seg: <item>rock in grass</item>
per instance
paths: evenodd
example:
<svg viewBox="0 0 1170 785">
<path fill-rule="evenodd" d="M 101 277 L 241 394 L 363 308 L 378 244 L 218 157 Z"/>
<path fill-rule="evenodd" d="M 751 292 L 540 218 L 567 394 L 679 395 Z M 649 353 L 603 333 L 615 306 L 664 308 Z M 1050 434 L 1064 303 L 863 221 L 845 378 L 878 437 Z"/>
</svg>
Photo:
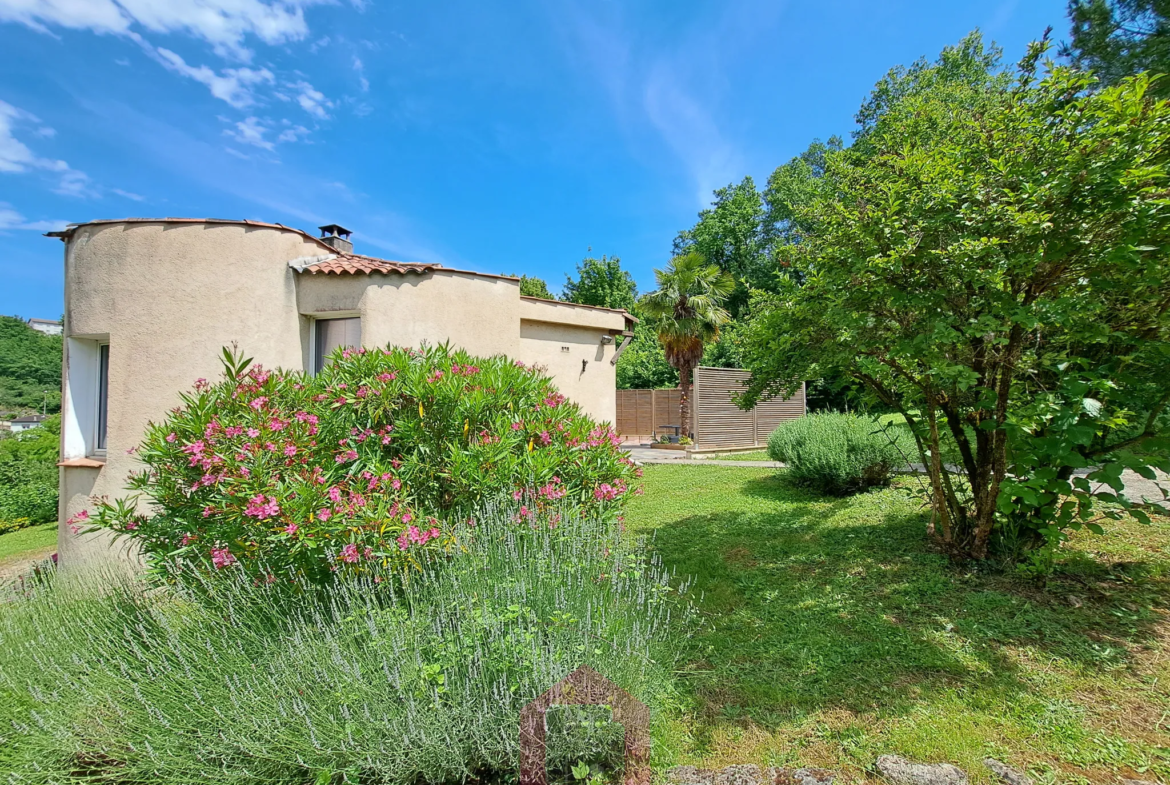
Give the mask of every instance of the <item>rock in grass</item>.
<svg viewBox="0 0 1170 785">
<path fill-rule="evenodd" d="M 816 768 L 770 768 L 765 770 L 765 785 L 832 785 L 834 778 L 834 774 L 828 770 Z"/>
<path fill-rule="evenodd" d="M 1025 774 L 993 758 L 984 758 L 983 764 L 998 777 L 1001 781 L 1007 785 L 1032 785 L 1032 779 Z"/>
<path fill-rule="evenodd" d="M 881 774 L 897 785 L 967 785 L 968 777 L 961 769 L 950 764 L 934 764 L 914 763 L 896 755 L 883 755 L 876 760 L 876 767 Z"/>
</svg>

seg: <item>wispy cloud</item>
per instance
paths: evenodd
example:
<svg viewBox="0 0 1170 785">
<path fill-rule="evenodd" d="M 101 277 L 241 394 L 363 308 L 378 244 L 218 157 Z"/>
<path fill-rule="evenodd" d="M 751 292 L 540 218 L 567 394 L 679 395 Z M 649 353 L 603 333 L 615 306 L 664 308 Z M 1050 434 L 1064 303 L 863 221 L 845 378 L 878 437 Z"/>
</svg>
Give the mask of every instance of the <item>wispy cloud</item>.
<svg viewBox="0 0 1170 785">
<path fill-rule="evenodd" d="M 13 230 L 48 231 L 54 231 L 62 229 L 67 225 L 68 221 L 64 220 L 51 220 L 29 221 L 8 203 L 0 202 L 0 231 Z"/>
<path fill-rule="evenodd" d="M 363 92 L 368 92 L 370 87 L 369 82 L 365 74 L 364 65 L 361 59 L 355 55 L 353 58 L 353 68 L 358 75 L 360 87 Z"/>
<path fill-rule="evenodd" d="M 334 105 L 327 99 L 323 93 L 317 90 L 306 80 L 301 80 L 287 85 L 298 92 L 294 97 L 297 103 L 309 114 L 322 120 L 330 118 L 327 109 Z"/>
<path fill-rule="evenodd" d="M 726 141 L 709 109 L 688 90 L 678 71 L 667 62 L 659 62 L 652 70 L 645 84 L 644 105 L 647 116 L 662 138 L 689 171 L 697 189 L 696 194 L 699 204 L 706 205 L 709 201 L 713 190 L 740 176 L 743 171 L 743 162 L 733 146 Z"/>
<path fill-rule="evenodd" d="M 56 132 L 42 133 L 45 129 L 35 115 L 0 100 L 0 173 L 25 173 L 35 171 L 51 173 L 55 180 L 54 192 L 69 196 L 90 196 L 89 177 L 82 172 L 71 168 L 66 161 L 39 156 L 16 137 L 15 130 L 18 125 L 25 124 L 41 127 L 33 133 L 43 138 L 52 137 Z"/>
<path fill-rule="evenodd" d="M 230 128 L 224 131 L 226 135 L 243 144 L 254 146 L 269 151 L 273 151 L 275 147 L 274 143 L 266 138 L 268 128 L 256 117 L 252 116 L 243 121 L 234 124 L 234 128 Z"/>
<path fill-rule="evenodd" d="M 206 41 L 220 56 L 248 63 L 253 53 L 245 44 L 246 37 L 252 36 L 270 45 L 303 39 L 309 33 L 303 11 L 305 7 L 328 0 L 279 0 L 273 3 L 262 0 L 116 0 L 0 0 L 0 20 L 21 23 L 41 33 L 48 33 L 55 26 L 71 29 L 86 29 L 101 34 L 128 35 L 137 28 L 158 34 L 184 33 Z"/>
<path fill-rule="evenodd" d="M 214 96 L 237 108 L 246 108 L 256 103 L 255 88 L 260 85 L 273 84 L 275 80 L 273 73 L 265 68 L 256 69 L 246 68 L 227 68 L 218 73 L 206 66 L 193 67 L 187 64 L 181 56 L 170 50 L 160 47 L 156 50 L 151 50 L 147 44 L 147 51 L 170 70 L 206 85 Z"/>
</svg>

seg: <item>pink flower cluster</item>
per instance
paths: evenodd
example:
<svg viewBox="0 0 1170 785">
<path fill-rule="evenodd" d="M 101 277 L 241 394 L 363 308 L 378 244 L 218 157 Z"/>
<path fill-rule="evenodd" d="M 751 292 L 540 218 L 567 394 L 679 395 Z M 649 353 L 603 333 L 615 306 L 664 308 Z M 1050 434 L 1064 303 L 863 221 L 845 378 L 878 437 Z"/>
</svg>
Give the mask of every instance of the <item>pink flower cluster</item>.
<svg viewBox="0 0 1170 785">
<path fill-rule="evenodd" d="M 245 515 L 262 520 L 278 515 L 280 512 L 280 507 L 275 497 L 269 495 L 266 502 L 264 494 L 261 493 L 251 498 L 244 512 Z"/>
<path fill-rule="evenodd" d="M 233 553 L 228 548 L 222 547 L 220 548 L 211 548 L 212 561 L 215 569 L 222 569 L 238 562 Z"/>
<path fill-rule="evenodd" d="M 411 544 L 424 545 L 429 541 L 438 537 L 442 534 L 436 526 L 428 530 L 421 530 L 416 526 L 412 525 L 402 534 L 397 539 L 400 550 L 406 551 Z"/>
</svg>

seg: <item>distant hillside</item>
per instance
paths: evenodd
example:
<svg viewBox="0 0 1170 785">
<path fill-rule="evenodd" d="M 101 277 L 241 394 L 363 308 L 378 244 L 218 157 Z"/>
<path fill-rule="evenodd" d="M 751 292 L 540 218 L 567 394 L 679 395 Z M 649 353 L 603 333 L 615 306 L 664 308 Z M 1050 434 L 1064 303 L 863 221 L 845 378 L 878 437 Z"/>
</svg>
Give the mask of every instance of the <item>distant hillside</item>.
<svg viewBox="0 0 1170 785">
<path fill-rule="evenodd" d="M 49 336 L 32 329 L 18 317 L 0 316 L 0 415 L 41 412 L 43 403 L 47 400 L 46 412 L 53 413 L 60 411 L 61 366 L 62 362 L 62 336 Z"/>
</svg>

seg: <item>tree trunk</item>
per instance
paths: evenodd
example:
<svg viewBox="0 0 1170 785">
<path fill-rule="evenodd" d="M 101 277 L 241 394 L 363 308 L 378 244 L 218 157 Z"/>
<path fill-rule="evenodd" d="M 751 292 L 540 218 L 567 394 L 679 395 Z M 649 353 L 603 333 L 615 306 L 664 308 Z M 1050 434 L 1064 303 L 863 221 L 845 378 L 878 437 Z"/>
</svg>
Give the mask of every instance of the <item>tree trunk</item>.
<svg viewBox="0 0 1170 785">
<path fill-rule="evenodd" d="M 679 410 L 681 434 L 693 438 L 691 427 L 691 402 L 692 374 L 693 368 L 688 367 L 679 370 L 680 388 Z"/>
</svg>

